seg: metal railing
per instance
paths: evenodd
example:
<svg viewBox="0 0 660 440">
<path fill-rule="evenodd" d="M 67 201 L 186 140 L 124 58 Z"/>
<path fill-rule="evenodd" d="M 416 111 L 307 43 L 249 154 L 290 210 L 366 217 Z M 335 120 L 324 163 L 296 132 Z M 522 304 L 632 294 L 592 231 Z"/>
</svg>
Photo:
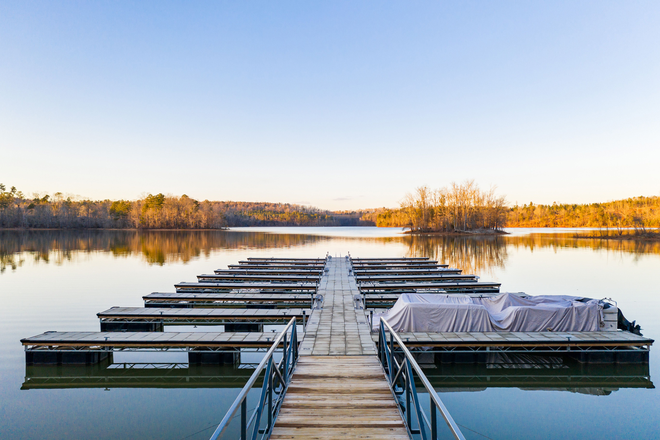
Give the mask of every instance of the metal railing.
<svg viewBox="0 0 660 440">
<path fill-rule="evenodd" d="M 267 439 L 270 435 L 278 412 L 291 379 L 298 357 L 298 340 L 296 330 L 296 319 L 292 318 L 284 329 L 277 337 L 269 350 L 235 400 L 209 440 L 215 440 L 221 437 L 240 408 L 240 440 L 246 440 Z M 249 411 L 247 398 L 248 394 L 264 371 L 263 383 L 256 407 Z M 280 345 L 283 345 L 283 356 L 279 363 L 275 363 L 274 354 Z M 260 427 L 265 419 L 266 427 Z M 248 420 L 248 413 L 253 411 L 252 415 Z"/>
<path fill-rule="evenodd" d="M 398 335 L 392 328 L 386 320 L 381 317 L 380 323 L 378 348 L 379 352 L 379 358 L 386 371 L 389 385 L 397 397 L 397 402 L 403 414 L 406 425 L 410 435 L 419 434 L 423 440 L 438 440 L 438 433 L 437 412 L 439 411 L 455 438 L 461 440 L 465 439 L 462 433 L 438 395 L 433 388 L 412 355 Z M 421 407 L 415 381 L 415 374 L 428 393 L 430 404 L 430 420 Z M 400 365 L 395 354 L 395 343 L 404 356 Z M 415 421 L 418 428 L 414 427 L 413 421 Z M 386 329 L 389 334 L 388 339 Z"/>
</svg>

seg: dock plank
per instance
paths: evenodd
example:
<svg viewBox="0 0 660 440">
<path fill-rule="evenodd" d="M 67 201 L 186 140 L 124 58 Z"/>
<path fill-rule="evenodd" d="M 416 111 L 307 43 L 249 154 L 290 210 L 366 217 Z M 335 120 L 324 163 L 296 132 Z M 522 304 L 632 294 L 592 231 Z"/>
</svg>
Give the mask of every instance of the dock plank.
<svg viewBox="0 0 660 440">
<path fill-rule="evenodd" d="M 408 434 L 380 364 L 376 356 L 306 356 L 301 358 L 294 374 L 271 435 L 270 439 L 409 439 Z"/>
</svg>

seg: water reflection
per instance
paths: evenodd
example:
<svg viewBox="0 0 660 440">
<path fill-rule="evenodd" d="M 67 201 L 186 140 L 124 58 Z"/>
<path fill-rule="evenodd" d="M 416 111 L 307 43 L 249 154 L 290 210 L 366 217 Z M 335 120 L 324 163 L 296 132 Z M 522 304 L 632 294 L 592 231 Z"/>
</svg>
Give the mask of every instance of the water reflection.
<svg viewBox="0 0 660 440">
<path fill-rule="evenodd" d="M 272 234 L 260 232 L 194 231 L 149 231 L 145 232 L 131 231 L 59 231 L 0 231 L 0 271 L 5 271 L 8 267 L 14 270 L 24 263 L 28 254 L 37 262 L 61 264 L 74 259 L 77 253 L 109 252 L 118 257 L 139 255 L 150 264 L 162 265 L 166 263 L 179 261 L 186 262 L 203 255 L 207 256 L 215 249 L 257 249 L 298 247 L 328 239 L 327 237 L 299 234 Z"/>
<path fill-rule="evenodd" d="M 108 252 L 118 258 L 138 255 L 150 264 L 161 265 L 173 262 L 185 262 L 221 249 L 277 249 L 296 248 L 336 240 L 348 241 L 346 248 L 351 249 L 351 241 L 368 241 L 383 244 L 400 244 L 407 248 L 406 256 L 415 257 L 426 256 L 462 270 L 466 273 L 492 274 L 495 269 L 505 268 L 508 257 L 508 250 L 522 248 L 532 251 L 538 249 L 585 248 L 593 250 L 633 254 L 636 259 L 649 254 L 660 254 L 660 243 L 655 242 L 628 240 L 576 239 L 574 233 L 562 234 L 535 233 L 528 235 L 474 236 L 434 236 L 430 237 L 410 236 L 379 237 L 369 230 L 378 228 L 364 228 L 364 237 L 355 237 L 355 228 L 351 228 L 350 234 L 342 238 L 336 230 L 334 236 L 302 233 L 299 227 L 293 234 L 290 228 L 270 228 L 270 231 L 119 231 L 100 230 L 66 231 L 0 231 L 0 272 L 19 269 L 28 259 L 39 262 L 62 264 L 84 255 L 96 252 Z"/>
<path fill-rule="evenodd" d="M 111 364 L 110 363 L 91 365 L 26 366 L 25 380 L 21 387 L 22 390 L 37 389 L 98 388 L 242 388 L 254 371 L 255 368 L 236 365 L 211 365 L 195 366 L 186 364 L 145 364 L 127 363 Z"/>
<path fill-rule="evenodd" d="M 654 388 L 648 364 L 597 364 L 581 363 L 571 359 L 558 356 L 491 354 L 489 359 L 483 363 L 468 363 L 434 362 L 420 364 L 433 387 L 438 391 L 482 391 L 488 388 L 517 388 L 525 390 L 543 390 L 566 391 L 577 393 L 595 395 L 608 395 L 622 388 Z"/>
<path fill-rule="evenodd" d="M 534 233 L 533 234 L 522 236 L 506 236 L 506 244 L 516 248 L 524 248 L 532 251 L 543 248 L 550 248 L 556 251 L 562 248 L 572 248 L 576 249 L 580 248 L 589 249 L 596 251 L 604 250 L 617 253 L 633 254 L 636 258 L 650 254 L 660 255 L 660 242 L 656 241 L 634 240 L 623 240 L 592 238 L 576 238 L 575 233 L 565 234 L 556 234 Z"/>
<path fill-rule="evenodd" d="M 491 274 L 495 268 L 504 268 L 507 258 L 506 238 L 499 236 L 473 237 L 460 236 L 456 237 L 446 236 L 426 237 L 412 236 L 405 239 L 409 247 L 407 257 L 429 257 L 434 260 L 438 260 L 442 264 L 447 264 L 451 267 L 461 268 L 465 274 Z"/>
</svg>

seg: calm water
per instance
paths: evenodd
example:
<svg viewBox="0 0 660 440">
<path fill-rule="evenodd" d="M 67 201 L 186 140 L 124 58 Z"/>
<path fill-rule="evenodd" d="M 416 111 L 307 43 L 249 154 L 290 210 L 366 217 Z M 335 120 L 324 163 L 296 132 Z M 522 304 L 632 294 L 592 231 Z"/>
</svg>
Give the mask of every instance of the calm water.
<svg viewBox="0 0 660 440">
<path fill-rule="evenodd" d="M 573 232 L 529 230 L 517 231 L 510 236 L 482 238 L 414 238 L 401 236 L 399 229 L 369 228 L 263 228 L 218 232 L 166 232 L 144 233 L 113 231 L 101 232 L 0 232 L 0 439 L 38 438 L 42 439 L 115 438 L 203 439 L 208 437 L 250 374 L 249 366 L 188 368 L 184 354 L 116 355 L 114 367 L 63 368 L 47 367 L 26 369 L 20 338 L 50 330 L 69 331 L 96 331 L 100 327 L 95 313 L 113 306 L 142 306 L 141 296 L 154 291 L 173 291 L 173 284 L 233 263 L 248 256 L 279 257 L 323 257 L 326 253 L 366 257 L 428 256 L 502 284 L 502 291 L 522 291 L 532 294 L 567 294 L 614 298 L 629 319 L 640 322 L 645 336 L 660 340 L 660 291 L 656 274 L 660 273 L 660 244 L 572 239 Z M 602 368 L 568 365 L 531 371 L 522 369 L 494 370 L 482 366 L 448 367 L 427 362 L 426 371 L 468 439 L 545 439 L 660 438 L 660 393 L 652 385 L 660 375 L 659 347 L 653 348 L 649 368 Z M 247 356 L 243 362 L 255 362 Z"/>
</svg>

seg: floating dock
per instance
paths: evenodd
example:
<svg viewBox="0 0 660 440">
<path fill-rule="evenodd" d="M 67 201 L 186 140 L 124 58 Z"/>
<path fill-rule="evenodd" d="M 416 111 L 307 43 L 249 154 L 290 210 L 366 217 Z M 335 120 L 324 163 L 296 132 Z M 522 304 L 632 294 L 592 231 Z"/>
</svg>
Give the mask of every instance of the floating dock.
<svg viewBox="0 0 660 440">
<path fill-rule="evenodd" d="M 295 307 L 300 308 L 314 308 L 322 301 L 322 297 L 313 292 L 309 293 L 267 293 L 258 291 L 247 293 L 189 293 L 183 292 L 163 293 L 155 292 L 142 297 L 146 307 L 222 307 L 267 308 Z"/>
<path fill-rule="evenodd" d="M 226 329 L 231 324 L 231 331 L 241 328 L 245 331 L 254 330 L 259 332 L 264 324 L 280 324 L 288 322 L 292 318 L 298 318 L 303 321 L 310 316 L 311 309 L 297 308 L 276 309 L 260 308 L 241 309 L 231 308 L 166 308 L 144 307 L 114 307 L 97 314 L 101 325 L 101 331 L 162 331 L 164 325 L 219 325 L 224 324 Z"/>
<path fill-rule="evenodd" d="M 430 376 L 435 387 L 465 387 L 491 376 L 478 367 L 499 358 L 559 356 L 582 365 L 646 366 L 646 376 L 637 374 L 629 382 L 643 386 L 652 386 L 648 377 L 649 350 L 654 341 L 625 331 L 576 332 L 396 333 L 392 330 L 372 333 L 373 309 L 391 306 L 402 293 L 412 292 L 480 296 L 498 295 L 500 283 L 480 282 L 477 277 L 424 258 L 331 258 L 321 259 L 250 258 L 210 274 L 198 274 L 198 282 L 182 282 L 175 285 L 176 292 L 144 295 L 145 307 L 114 307 L 98 313 L 102 332 L 49 332 L 20 340 L 26 351 L 26 363 L 30 366 L 79 364 L 98 365 L 111 363 L 114 352 L 187 352 L 190 368 L 196 365 L 239 364 L 242 351 L 267 351 L 268 367 L 263 360 L 255 374 L 266 371 L 267 382 L 251 376 L 246 387 L 262 386 L 261 405 L 247 423 L 246 400 L 241 401 L 241 433 L 246 433 L 251 421 L 272 439 L 310 438 L 325 439 L 406 439 L 428 428 L 428 438 L 436 439 L 438 424 L 446 422 L 456 439 L 464 438 L 419 365 L 424 358 L 441 367 L 442 373 Z M 225 332 L 163 332 L 165 325 L 224 325 Z M 423 415 L 415 387 L 425 387 L 431 401 L 431 414 Z M 287 324 L 287 328 L 298 323 L 299 332 L 263 333 L 263 324 Z M 519 374 L 511 383 L 528 384 L 549 383 L 529 378 Z M 273 351 L 282 340 L 285 354 L 277 364 L 272 359 Z M 265 407 L 279 386 L 278 403 Z M 224 430 L 222 423 L 212 438 L 217 438 Z M 504 384 L 509 376 L 500 373 L 498 380 Z M 238 398 L 248 396 L 245 387 Z"/>
</svg>

